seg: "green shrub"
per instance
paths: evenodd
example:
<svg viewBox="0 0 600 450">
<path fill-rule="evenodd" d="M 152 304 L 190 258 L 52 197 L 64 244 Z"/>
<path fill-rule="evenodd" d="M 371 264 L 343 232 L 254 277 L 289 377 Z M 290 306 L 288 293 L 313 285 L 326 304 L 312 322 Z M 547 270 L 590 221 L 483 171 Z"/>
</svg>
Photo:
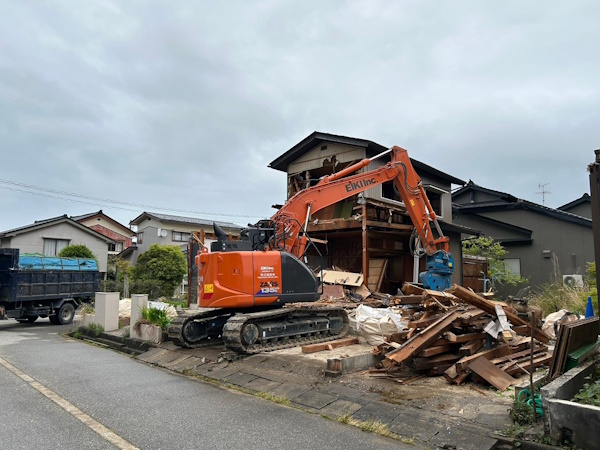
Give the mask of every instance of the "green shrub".
<svg viewBox="0 0 600 450">
<path fill-rule="evenodd" d="M 59 252 L 57 256 L 63 258 L 79 258 L 94 259 L 97 261 L 96 257 L 90 249 L 86 245 L 80 244 L 82 245 L 69 245 L 65 247 Z"/>
</svg>

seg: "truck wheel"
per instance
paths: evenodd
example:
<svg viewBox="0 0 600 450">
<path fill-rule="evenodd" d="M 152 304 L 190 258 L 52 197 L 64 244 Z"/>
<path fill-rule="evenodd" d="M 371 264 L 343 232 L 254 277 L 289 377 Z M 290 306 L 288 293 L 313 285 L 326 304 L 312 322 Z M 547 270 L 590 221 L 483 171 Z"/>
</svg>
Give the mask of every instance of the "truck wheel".
<svg viewBox="0 0 600 450">
<path fill-rule="evenodd" d="M 74 318 L 75 310 L 74 306 L 70 303 L 64 303 L 59 309 L 56 315 L 56 319 L 58 324 L 63 325 L 70 324 Z"/>
<path fill-rule="evenodd" d="M 57 325 L 59 323 L 56 315 L 50 315 L 49 318 L 51 324 Z"/>
</svg>

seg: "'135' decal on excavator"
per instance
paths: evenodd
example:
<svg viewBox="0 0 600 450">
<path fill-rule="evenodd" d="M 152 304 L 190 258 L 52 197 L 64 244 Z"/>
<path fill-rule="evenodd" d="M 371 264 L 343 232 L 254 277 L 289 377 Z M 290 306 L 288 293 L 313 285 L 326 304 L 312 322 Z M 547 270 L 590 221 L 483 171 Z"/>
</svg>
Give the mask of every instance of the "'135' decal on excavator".
<svg viewBox="0 0 600 450">
<path fill-rule="evenodd" d="M 263 294 L 267 294 L 278 293 L 279 291 L 279 287 L 278 282 L 272 281 L 269 281 L 265 282 L 260 282 L 260 293 Z"/>
</svg>

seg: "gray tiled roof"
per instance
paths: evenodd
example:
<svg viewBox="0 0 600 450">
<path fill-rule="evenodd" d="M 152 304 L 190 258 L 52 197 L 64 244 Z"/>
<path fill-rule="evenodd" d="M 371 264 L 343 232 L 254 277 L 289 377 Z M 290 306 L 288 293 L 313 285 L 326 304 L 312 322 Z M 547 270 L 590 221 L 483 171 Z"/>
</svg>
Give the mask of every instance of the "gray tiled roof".
<svg viewBox="0 0 600 450">
<path fill-rule="evenodd" d="M 167 214 L 149 212 L 145 212 L 129 223 L 136 223 L 137 219 L 145 215 L 156 219 L 160 221 L 169 222 L 190 224 L 206 226 L 211 226 L 215 222 L 218 226 L 226 228 L 241 229 L 242 227 L 236 224 L 229 222 L 216 221 L 197 218 L 179 216 Z"/>
</svg>

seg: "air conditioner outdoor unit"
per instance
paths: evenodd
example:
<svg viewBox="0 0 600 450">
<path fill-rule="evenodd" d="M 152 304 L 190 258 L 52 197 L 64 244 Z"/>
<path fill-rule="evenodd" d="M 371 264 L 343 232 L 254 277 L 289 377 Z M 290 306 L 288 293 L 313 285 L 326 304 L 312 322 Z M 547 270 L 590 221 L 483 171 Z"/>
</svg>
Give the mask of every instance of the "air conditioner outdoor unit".
<svg viewBox="0 0 600 450">
<path fill-rule="evenodd" d="M 583 287 L 584 285 L 583 280 L 583 276 L 580 274 L 575 274 L 571 275 L 563 275 L 563 283 L 565 286 L 572 287 Z"/>
</svg>

